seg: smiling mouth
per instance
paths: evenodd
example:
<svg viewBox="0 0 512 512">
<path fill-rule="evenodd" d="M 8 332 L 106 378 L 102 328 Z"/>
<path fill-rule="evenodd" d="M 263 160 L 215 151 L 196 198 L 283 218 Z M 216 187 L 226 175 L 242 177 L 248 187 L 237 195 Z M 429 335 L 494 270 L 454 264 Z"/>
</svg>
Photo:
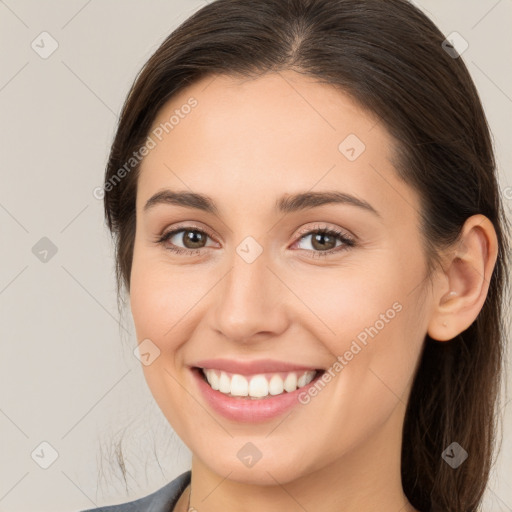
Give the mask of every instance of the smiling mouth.
<svg viewBox="0 0 512 512">
<path fill-rule="evenodd" d="M 250 375 L 243 375 L 210 368 L 202 368 L 196 367 L 195 370 L 199 372 L 202 378 L 212 389 L 232 398 L 247 399 L 256 400 L 267 399 L 284 394 L 293 392 L 309 384 L 314 380 L 320 377 L 326 371 L 322 369 L 303 371 L 294 371 L 265 373 Z"/>
</svg>

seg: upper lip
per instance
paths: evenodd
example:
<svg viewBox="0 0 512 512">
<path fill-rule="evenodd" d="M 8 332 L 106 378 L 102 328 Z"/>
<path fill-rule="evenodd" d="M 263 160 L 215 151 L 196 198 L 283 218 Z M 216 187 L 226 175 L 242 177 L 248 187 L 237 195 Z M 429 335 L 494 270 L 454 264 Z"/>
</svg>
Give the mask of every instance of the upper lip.
<svg viewBox="0 0 512 512">
<path fill-rule="evenodd" d="M 219 359 L 210 359 L 198 361 L 193 366 L 208 369 L 216 369 L 232 373 L 246 375 L 264 373 L 282 372 L 291 371 L 313 371 L 319 368 L 301 364 L 268 359 L 264 359 L 247 361 L 217 358 Z"/>
</svg>

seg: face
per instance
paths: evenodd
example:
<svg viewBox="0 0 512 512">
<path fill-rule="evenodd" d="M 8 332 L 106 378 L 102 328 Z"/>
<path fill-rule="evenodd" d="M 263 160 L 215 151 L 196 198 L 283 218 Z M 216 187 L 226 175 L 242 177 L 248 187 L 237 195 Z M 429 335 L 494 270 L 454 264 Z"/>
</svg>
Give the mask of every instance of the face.
<svg viewBox="0 0 512 512">
<path fill-rule="evenodd" d="M 200 462 L 214 472 L 242 482 L 284 483 L 372 450 L 372 463 L 386 465 L 386 457 L 375 457 L 375 449 L 394 457 L 400 452 L 401 430 L 408 395 L 427 329 L 429 297 L 425 284 L 426 265 L 419 228 L 419 196 L 396 176 L 392 162 L 393 140 L 379 121 L 339 90 L 290 71 L 250 80 L 213 75 L 186 88 L 163 107 L 152 125 L 147 153 L 140 167 L 136 206 L 136 233 L 131 277 L 130 302 L 138 339 L 149 352 L 143 370 L 150 390 L 170 424 Z M 209 368 L 211 386 L 198 368 Z M 209 202 L 194 195 L 208 196 Z"/>
</svg>

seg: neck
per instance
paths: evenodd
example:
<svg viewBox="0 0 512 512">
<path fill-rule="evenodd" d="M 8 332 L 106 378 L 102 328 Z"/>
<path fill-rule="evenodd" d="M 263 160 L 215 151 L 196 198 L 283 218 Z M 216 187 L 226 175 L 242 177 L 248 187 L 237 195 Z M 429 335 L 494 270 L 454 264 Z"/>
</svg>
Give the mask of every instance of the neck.
<svg viewBox="0 0 512 512">
<path fill-rule="evenodd" d="M 233 471 L 228 467 L 224 474 L 218 474 L 194 455 L 192 459 L 191 488 L 192 492 L 190 507 L 202 512 L 233 512 L 241 510 L 248 512 L 258 512 L 262 510 L 269 512 L 303 512 L 308 509 L 317 512 L 384 512 L 388 511 L 415 512 L 403 493 L 400 470 L 401 442 L 404 407 L 399 405 L 387 422 L 369 437 L 364 444 L 347 452 L 330 464 L 324 466 L 320 460 L 319 468 L 286 482 L 280 482 L 274 478 L 275 485 L 261 485 L 237 481 L 229 476 Z M 183 494 L 183 510 L 187 509 L 188 491 Z M 264 468 L 260 467 L 260 471 L 267 473 Z M 340 436 L 344 432 L 340 426 Z"/>
</svg>

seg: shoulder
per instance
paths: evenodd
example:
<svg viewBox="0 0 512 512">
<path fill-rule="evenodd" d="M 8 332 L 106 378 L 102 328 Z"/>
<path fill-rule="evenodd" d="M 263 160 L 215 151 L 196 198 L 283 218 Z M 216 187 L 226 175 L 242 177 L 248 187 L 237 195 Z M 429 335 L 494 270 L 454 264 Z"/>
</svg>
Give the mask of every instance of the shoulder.
<svg viewBox="0 0 512 512">
<path fill-rule="evenodd" d="M 191 475 L 190 470 L 183 473 L 173 480 L 161 488 L 149 495 L 136 500 L 120 504 L 85 510 L 81 512 L 168 512 L 173 509 L 180 496 L 186 487 L 190 483 Z"/>
</svg>

